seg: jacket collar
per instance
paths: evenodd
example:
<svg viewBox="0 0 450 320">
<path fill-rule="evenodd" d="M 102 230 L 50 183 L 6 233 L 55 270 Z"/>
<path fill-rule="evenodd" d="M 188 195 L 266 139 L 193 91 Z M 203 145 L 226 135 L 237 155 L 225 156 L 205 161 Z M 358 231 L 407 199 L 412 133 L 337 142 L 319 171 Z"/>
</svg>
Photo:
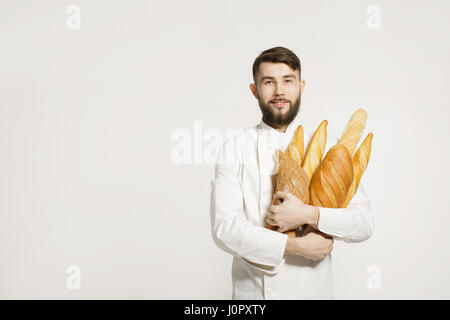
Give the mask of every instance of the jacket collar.
<svg viewBox="0 0 450 320">
<path fill-rule="evenodd" d="M 258 129 L 257 142 L 258 155 L 262 162 L 267 161 L 270 157 L 264 154 L 268 149 L 275 162 L 276 155 L 273 151 L 277 149 L 284 151 L 287 147 L 295 133 L 296 130 L 300 124 L 300 115 L 298 114 L 294 120 L 287 126 L 285 132 L 281 132 L 267 125 L 261 118 L 261 122 L 257 126 Z"/>
</svg>

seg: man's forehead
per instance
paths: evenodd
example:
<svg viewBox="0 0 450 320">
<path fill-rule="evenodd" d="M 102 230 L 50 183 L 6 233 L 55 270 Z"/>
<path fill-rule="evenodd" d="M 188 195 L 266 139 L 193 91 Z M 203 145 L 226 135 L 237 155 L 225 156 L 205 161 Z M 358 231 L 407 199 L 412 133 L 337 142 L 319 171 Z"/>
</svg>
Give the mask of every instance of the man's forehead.
<svg viewBox="0 0 450 320">
<path fill-rule="evenodd" d="M 281 77 L 290 75 L 294 75 L 298 78 L 299 74 L 299 70 L 295 70 L 295 71 L 288 65 L 284 63 L 282 63 L 264 62 L 260 64 L 259 69 L 259 77 Z"/>
</svg>

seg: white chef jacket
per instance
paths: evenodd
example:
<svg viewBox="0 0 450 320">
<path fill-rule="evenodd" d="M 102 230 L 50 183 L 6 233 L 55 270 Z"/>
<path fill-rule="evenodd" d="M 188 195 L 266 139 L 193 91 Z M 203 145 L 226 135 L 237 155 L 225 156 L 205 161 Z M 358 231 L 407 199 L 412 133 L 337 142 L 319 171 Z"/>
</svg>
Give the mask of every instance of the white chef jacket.
<svg viewBox="0 0 450 320">
<path fill-rule="evenodd" d="M 315 262 L 300 256 L 283 256 L 288 235 L 264 228 L 266 211 L 271 204 L 274 188 L 277 159 L 276 148 L 285 151 L 300 123 L 298 114 L 295 120 L 290 123 L 285 132 L 280 132 L 261 121 L 259 124 L 226 141 L 218 153 L 215 169 L 215 178 L 211 182 L 210 212 L 212 237 L 218 247 L 233 255 L 232 272 L 232 299 L 332 299 L 334 296 L 331 252 L 322 260 Z M 338 240 L 349 242 L 358 242 L 366 240 L 373 234 L 374 219 L 369 201 L 361 182 L 356 193 L 346 208 L 325 208 L 319 207 L 320 215 L 318 223 L 318 229 Z M 308 129 L 304 126 L 305 152 L 316 128 Z M 338 142 L 338 138 L 328 132 L 325 153 Z"/>
</svg>

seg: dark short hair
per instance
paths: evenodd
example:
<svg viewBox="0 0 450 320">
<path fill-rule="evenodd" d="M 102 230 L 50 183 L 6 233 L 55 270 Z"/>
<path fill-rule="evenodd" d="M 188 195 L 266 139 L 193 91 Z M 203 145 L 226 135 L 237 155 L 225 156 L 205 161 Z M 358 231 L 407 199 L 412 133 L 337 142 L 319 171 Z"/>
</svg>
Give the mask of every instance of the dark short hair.
<svg viewBox="0 0 450 320">
<path fill-rule="evenodd" d="M 294 70 L 294 71 L 299 70 L 299 75 L 301 80 L 301 64 L 299 59 L 294 52 L 286 48 L 282 47 L 273 47 L 275 48 L 268 49 L 262 52 L 255 60 L 253 64 L 253 79 L 256 83 L 256 76 L 258 72 L 260 64 L 264 62 L 280 63 L 284 63 Z"/>
</svg>

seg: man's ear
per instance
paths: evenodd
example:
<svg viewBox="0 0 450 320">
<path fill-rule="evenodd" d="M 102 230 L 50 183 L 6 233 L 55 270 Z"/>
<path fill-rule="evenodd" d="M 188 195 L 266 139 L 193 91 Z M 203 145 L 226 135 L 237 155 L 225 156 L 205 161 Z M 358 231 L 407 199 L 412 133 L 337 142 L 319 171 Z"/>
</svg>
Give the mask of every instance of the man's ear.
<svg viewBox="0 0 450 320">
<path fill-rule="evenodd" d="M 251 83 L 249 86 L 250 89 L 255 98 L 257 99 L 257 92 L 256 87 L 254 83 Z"/>
<path fill-rule="evenodd" d="M 301 80 L 300 82 L 301 88 L 301 93 L 302 95 L 306 82 L 305 84 L 305 80 Z"/>
</svg>

